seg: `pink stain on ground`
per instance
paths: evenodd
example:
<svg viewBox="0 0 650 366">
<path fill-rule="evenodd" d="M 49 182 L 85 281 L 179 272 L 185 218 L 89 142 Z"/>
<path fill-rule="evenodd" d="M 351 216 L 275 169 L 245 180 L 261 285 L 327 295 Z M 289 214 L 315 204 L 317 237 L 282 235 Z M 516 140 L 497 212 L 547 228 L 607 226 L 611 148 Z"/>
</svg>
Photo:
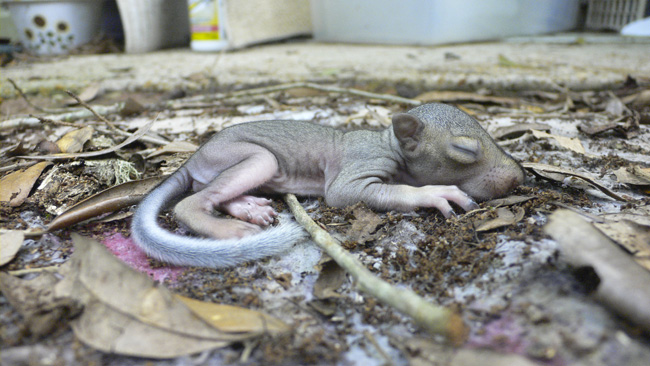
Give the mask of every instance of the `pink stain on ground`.
<svg viewBox="0 0 650 366">
<path fill-rule="evenodd" d="M 492 321 L 485 326 L 481 334 L 473 334 L 468 341 L 469 346 L 481 348 L 485 347 L 507 353 L 513 353 L 521 355 L 525 355 L 525 353 L 528 343 L 525 339 L 526 330 L 508 316 L 503 317 Z"/>
<path fill-rule="evenodd" d="M 516 354 L 527 357 L 530 357 L 527 352 L 532 345 L 531 341 L 527 339 L 529 333 L 522 324 L 520 324 L 511 316 L 505 315 L 486 324 L 483 328 L 481 333 L 475 333 L 471 335 L 466 344 L 470 348 L 485 348 L 508 354 Z M 546 360 L 541 364 L 552 366 L 565 366 L 566 362 L 559 357 L 555 357 L 552 359 Z"/>
<path fill-rule="evenodd" d="M 186 269 L 182 267 L 168 266 L 153 268 L 150 265 L 149 260 L 144 251 L 137 246 L 131 239 L 124 237 L 121 233 L 116 233 L 105 237 L 103 244 L 117 257 L 132 268 L 147 274 L 156 281 L 162 282 L 166 280 L 172 283 L 176 281 L 178 276 Z"/>
</svg>

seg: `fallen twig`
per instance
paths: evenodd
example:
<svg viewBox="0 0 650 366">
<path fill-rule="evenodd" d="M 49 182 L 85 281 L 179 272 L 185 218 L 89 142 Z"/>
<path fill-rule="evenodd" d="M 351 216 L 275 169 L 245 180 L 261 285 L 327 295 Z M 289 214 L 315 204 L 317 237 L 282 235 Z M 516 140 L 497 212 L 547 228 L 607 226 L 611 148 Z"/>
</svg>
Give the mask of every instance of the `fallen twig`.
<svg viewBox="0 0 650 366">
<path fill-rule="evenodd" d="M 117 130 L 117 129 L 113 123 L 109 121 L 104 117 L 96 112 L 93 108 L 72 92 L 70 90 L 66 90 L 66 93 L 73 98 L 82 106 L 88 110 L 98 119 L 107 125 L 113 130 Z"/>
<path fill-rule="evenodd" d="M 306 82 L 296 82 L 265 87 L 235 91 L 234 92 L 186 98 L 186 99 L 171 101 L 165 103 L 165 107 L 172 109 L 183 108 L 187 108 L 187 103 L 197 102 L 198 103 L 204 103 L 208 101 L 214 101 L 226 99 L 264 94 L 293 89 L 298 88 L 307 88 L 332 93 L 350 94 L 360 96 L 367 98 L 377 99 L 417 106 L 423 103 L 421 101 L 392 95 L 369 92 L 357 89 L 322 85 Z M 199 106 L 206 108 L 205 104 Z"/>
<path fill-rule="evenodd" d="M 8 171 L 16 170 L 26 168 L 38 163 L 38 162 L 33 161 L 31 162 L 19 163 L 7 166 L 1 167 L 0 168 L 0 173 L 2 173 Z"/>
<path fill-rule="evenodd" d="M 37 127 L 41 125 L 41 121 L 35 117 L 22 117 L 0 122 L 0 131 L 20 128 L 33 127 Z M 88 110 L 84 109 L 80 109 L 75 111 L 66 113 L 48 115 L 40 118 L 51 120 L 69 122 L 92 117 L 94 114 Z M 98 106 L 94 108 L 95 112 L 101 115 L 107 115 L 119 112 L 123 107 L 125 103 L 121 102 L 110 106 Z"/>
<path fill-rule="evenodd" d="M 355 279 L 360 289 L 413 319 L 416 324 L 432 333 L 442 335 L 455 344 L 462 344 L 467 334 L 467 328 L 459 315 L 447 308 L 431 304 L 410 290 L 396 288 L 375 276 L 353 256 L 342 248 L 337 241 L 330 236 L 327 232 L 319 227 L 307 214 L 293 194 L 286 194 L 285 199 L 296 219 L 311 235 L 315 243 L 331 257 Z"/>
<path fill-rule="evenodd" d="M 56 125 L 71 127 L 77 127 L 79 126 L 75 124 L 70 122 L 65 122 L 61 121 L 53 120 L 49 118 L 33 115 L 30 114 L 30 118 L 31 117 L 38 119 L 41 123 L 45 123 L 49 124 Z"/>
<path fill-rule="evenodd" d="M 22 90 L 15 82 L 13 79 L 9 78 L 7 80 L 11 83 L 14 88 L 25 102 L 30 106 L 36 110 L 42 113 L 59 113 L 64 111 L 68 109 L 53 109 L 40 107 L 31 102 L 29 99 Z"/>
<path fill-rule="evenodd" d="M 25 269 L 8 271 L 7 273 L 13 276 L 21 276 L 27 274 L 36 273 L 47 272 L 58 272 L 60 265 L 55 265 L 51 266 L 42 267 L 34 268 L 29 268 Z"/>
<path fill-rule="evenodd" d="M 66 159 L 83 158 L 99 156 L 111 153 L 141 138 L 150 128 L 151 126 L 157 119 L 155 119 L 140 128 L 121 143 L 110 148 L 96 151 L 77 153 L 66 153 L 47 155 L 20 156 L 20 158 L 30 159 L 49 160 Z"/>
</svg>

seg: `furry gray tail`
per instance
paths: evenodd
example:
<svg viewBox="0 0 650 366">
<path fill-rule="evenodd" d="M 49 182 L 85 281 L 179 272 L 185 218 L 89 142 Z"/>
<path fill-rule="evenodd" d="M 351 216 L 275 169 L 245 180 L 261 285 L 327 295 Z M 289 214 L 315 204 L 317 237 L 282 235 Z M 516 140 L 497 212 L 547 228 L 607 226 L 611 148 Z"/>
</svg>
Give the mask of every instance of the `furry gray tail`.
<svg viewBox="0 0 650 366">
<path fill-rule="evenodd" d="M 169 178 L 145 197 L 136 210 L 131 225 L 132 237 L 135 241 L 149 256 L 170 264 L 197 266 L 216 268 L 232 267 L 245 262 L 259 259 L 281 253 L 287 250 L 299 241 L 306 238 L 307 234 L 302 227 L 285 217 L 281 217 L 279 225 L 271 227 L 259 233 L 242 238 L 221 240 L 205 238 L 189 237 L 174 234 L 160 227 L 156 218 L 165 207 L 167 202 L 180 195 L 188 188 L 190 184 L 180 185 L 172 183 Z"/>
</svg>

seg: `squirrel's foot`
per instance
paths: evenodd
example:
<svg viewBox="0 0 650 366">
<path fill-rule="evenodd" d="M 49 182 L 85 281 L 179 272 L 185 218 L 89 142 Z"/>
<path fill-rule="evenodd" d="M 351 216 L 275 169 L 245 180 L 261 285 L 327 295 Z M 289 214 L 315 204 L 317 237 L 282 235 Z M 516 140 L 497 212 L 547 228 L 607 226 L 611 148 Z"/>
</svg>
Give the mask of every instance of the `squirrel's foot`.
<svg viewBox="0 0 650 366">
<path fill-rule="evenodd" d="M 253 196 L 243 195 L 220 205 L 220 209 L 229 214 L 241 220 L 261 226 L 267 226 L 273 223 L 277 214 L 270 205 L 272 201 L 268 199 Z"/>
</svg>

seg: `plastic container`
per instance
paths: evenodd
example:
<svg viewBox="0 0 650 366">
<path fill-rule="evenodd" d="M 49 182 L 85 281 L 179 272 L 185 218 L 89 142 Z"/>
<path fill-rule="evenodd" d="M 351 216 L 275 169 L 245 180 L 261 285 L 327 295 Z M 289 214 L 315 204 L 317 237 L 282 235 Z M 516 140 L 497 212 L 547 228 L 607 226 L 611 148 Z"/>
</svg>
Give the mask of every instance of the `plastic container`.
<svg viewBox="0 0 650 366">
<path fill-rule="evenodd" d="M 38 55 L 44 55 L 63 54 L 67 53 L 72 49 L 89 42 L 97 35 L 101 27 L 101 11 L 104 0 L 24 0 L 20 1 L 2 1 L 8 7 L 22 43 L 30 51 Z"/>
<path fill-rule="evenodd" d="M 600 30 L 614 30 L 619 31 L 626 25 L 632 22 L 643 18 L 647 5 L 647 0 L 589 0 L 586 23 L 587 29 Z"/>
<path fill-rule="evenodd" d="M 121 21 L 124 30 L 125 48 L 126 53 L 139 53 L 148 52 L 164 48 L 179 46 L 188 46 L 190 33 L 187 0 L 117 0 Z"/>
<path fill-rule="evenodd" d="M 426 45 L 495 39 L 510 36 L 533 35 L 568 30 L 577 27 L 580 0 L 392 0 L 312 0 L 311 5 L 314 36 L 317 40 L 340 42 L 397 44 L 419 44 Z"/>
<path fill-rule="evenodd" d="M 228 41 L 224 39 L 224 34 L 222 24 L 220 17 L 219 0 L 188 0 L 190 23 L 191 37 L 190 46 L 192 50 L 199 51 L 216 51 L 224 49 L 228 47 Z"/>
</svg>

